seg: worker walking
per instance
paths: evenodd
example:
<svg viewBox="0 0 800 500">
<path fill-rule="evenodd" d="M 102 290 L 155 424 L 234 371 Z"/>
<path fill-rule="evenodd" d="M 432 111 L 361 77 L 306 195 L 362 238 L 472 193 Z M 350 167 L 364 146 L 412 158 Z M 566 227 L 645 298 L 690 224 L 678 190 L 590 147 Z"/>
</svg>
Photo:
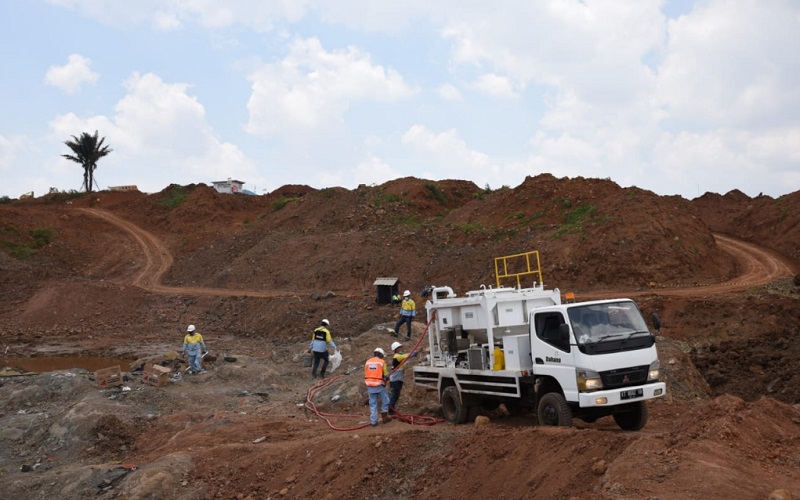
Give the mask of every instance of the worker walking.
<svg viewBox="0 0 800 500">
<path fill-rule="evenodd" d="M 202 357 L 207 351 L 202 335 L 196 331 L 195 325 L 189 325 L 187 328 L 187 333 L 184 338 L 183 348 L 180 354 L 188 354 L 189 373 L 203 373 L 207 370 L 203 370 L 201 362 Z"/>
<path fill-rule="evenodd" d="M 314 330 L 311 343 L 308 351 L 313 353 L 312 374 L 312 378 L 316 378 L 320 361 L 322 361 L 320 373 L 320 378 L 325 378 L 327 369 L 329 362 L 329 358 L 328 343 L 335 351 L 337 348 L 327 327 L 331 324 L 327 319 L 323 319 L 320 326 Z"/>
<path fill-rule="evenodd" d="M 402 343 L 395 341 L 391 346 L 391 350 L 393 351 L 392 366 L 393 371 L 390 374 L 389 380 L 390 388 L 389 415 L 394 415 L 396 412 L 396 406 L 402 390 L 404 379 L 404 372 L 405 368 L 404 364 L 406 360 L 418 356 L 416 351 L 410 354 L 401 354 Z"/>
<path fill-rule="evenodd" d="M 405 290 L 403 294 L 403 299 L 399 313 L 399 316 L 394 329 L 394 337 L 398 336 L 399 330 L 403 323 L 407 323 L 407 339 L 410 339 L 412 330 L 411 323 L 413 318 L 416 314 L 416 307 L 415 302 L 410 298 L 411 294 L 409 290 Z"/>
<path fill-rule="evenodd" d="M 381 418 L 384 423 L 390 422 L 390 418 L 388 414 L 389 398 L 385 385 L 388 378 L 388 369 L 384 360 L 385 354 L 382 348 L 376 347 L 373 353 L 373 357 L 367 360 L 365 366 L 365 382 L 369 396 L 370 418 L 370 423 L 373 427 L 378 425 L 378 408 L 379 402 L 381 407 Z"/>
</svg>

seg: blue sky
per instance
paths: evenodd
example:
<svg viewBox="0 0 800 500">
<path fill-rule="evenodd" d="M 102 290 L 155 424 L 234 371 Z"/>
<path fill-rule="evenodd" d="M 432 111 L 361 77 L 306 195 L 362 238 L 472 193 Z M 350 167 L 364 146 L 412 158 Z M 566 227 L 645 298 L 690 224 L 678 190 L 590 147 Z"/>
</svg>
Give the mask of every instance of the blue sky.
<svg viewBox="0 0 800 500">
<path fill-rule="evenodd" d="M 135 184 L 144 192 L 158 192 L 170 184 L 206 183 L 235 177 L 259 195 L 287 184 L 305 184 L 316 188 L 378 184 L 400 177 L 471 180 L 481 187 L 518 186 L 526 177 L 548 172 L 558 177 L 608 178 L 620 184 L 688 198 L 738 189 L 753 197 L 761 193 L 775 197 L 800 190 L 800 1 L 792 0 L 550 0 L 500 1 L 214 0 L 0 0 L 0 196 L 18 197 L 21 193 L 81 189 L 82 168 L 63 158 L 69 136 L 97 130 L 114 151 L 100 161 L 96 174 L 99 187 Z"/>
</svg>

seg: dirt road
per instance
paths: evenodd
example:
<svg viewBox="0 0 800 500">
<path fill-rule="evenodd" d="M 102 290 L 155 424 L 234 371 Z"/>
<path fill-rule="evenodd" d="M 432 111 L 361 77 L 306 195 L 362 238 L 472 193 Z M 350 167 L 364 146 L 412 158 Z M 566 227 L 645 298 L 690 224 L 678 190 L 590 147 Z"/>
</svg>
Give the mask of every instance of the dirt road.
<svg viewBox="0 0 800 500">
<path fill-rule="evenodd" d="M 735 278 L 726 282 L 701 285 L 631 291 L 621 291 L 628 296 L 655 295 L 688 297 L 713 295 L 740 291 L 751 287 L 763 285 L 780 278 L 793 276 L 791 265 L 783 258 L 775 253 L 757 245 L 719 234 L 714 234 L 715 239 L 721 250 L 734 256 L 739 264 L 740 274 Z M 133 284 L 153 293 L 204 296 L 292 297 L 297 293 L 282 291 L 247 290 L 200 287 L 174 287 L 161 284 L 163 277 L 173 263 L 173 258 L 168 248 L 158 237 L 136 225 L 119 217 L 108 211 L 91 208 L 81 208 L 80 210 L 102 219 L 116 226 L 125 232 L 141 246 L 145 259 L 145 264 L 139 274 L 134 277 Z M 584 298 L 600 299 L 619 296 L 620 290 L 585 293 Z"/>
</svg>

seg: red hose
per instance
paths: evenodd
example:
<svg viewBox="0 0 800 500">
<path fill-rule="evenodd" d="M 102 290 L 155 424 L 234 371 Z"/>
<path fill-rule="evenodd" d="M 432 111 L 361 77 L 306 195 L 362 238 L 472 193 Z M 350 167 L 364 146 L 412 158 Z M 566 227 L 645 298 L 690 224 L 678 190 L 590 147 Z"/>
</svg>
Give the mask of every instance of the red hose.
<svg viewBox="0 0 800 500">
<path fill-rule="evenodd" d="M 355 418 L 362 419 L 364 415 L 327 413 L 323 412 L 318 409 L 313 401 L 314 396 L 321 390 L 330 386 L 335 381 L 344 376 L 336 375 L 321 380 L 309 389 L 304 406 L 305 409 L 315 414 L 326 422 L 331 429 L 338 431 L 349 431 L 361 429 L 371 425 L 368 423 L 360 424 L 355 426 L 347 427 L 340 427 L 333 424 L 332 418 Z M 443 422 L 446 420 L 422 415 L 404 414 L 397 412 L 394 408 L 390 407 L 395 413 L 392 418 L 414 425 L 432 425 Z M 425 336 L 435 316 L 435 310 L 424 330 L 411 351 L 411 353 L 415 352 Z M 390 374 L 401 368 L 409 358 L 407 358 L 391 371 Z"/>
</svg>

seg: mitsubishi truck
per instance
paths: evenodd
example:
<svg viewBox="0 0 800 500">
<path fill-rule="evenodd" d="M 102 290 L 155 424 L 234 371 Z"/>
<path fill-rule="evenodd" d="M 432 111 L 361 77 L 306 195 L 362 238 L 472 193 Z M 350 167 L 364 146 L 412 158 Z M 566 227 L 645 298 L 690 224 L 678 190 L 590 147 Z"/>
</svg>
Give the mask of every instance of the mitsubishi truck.
<svg viewBox="0 0 800 500">
<path fill-rule="evenodd" d="M 495 264 L 499 287 L 482 287 L 458 297 L 450 286 L 434 287 L 426 303 L 428 354 L 413 369 L 415 385 L 437 391 L 445 420 L 457 424 L 472 420 L 483 411 L 491 411 L 503 404 L 511 415 L 536 412 L 540 426 L 571 426 L 574 417 L 590 423 L 604 416 L 612 416 L 617 425 L 624 430 L 639 430 L 645 426 L 648 418 L 647 402 L 666 394 L 666 383 L 659 381 L 659 365 L 655 340 L 635 302 L 627 298 L 562 303 L 560 289 L 544 289 L 537 251 L 522 255 L 535 254 L 537 266 L 512 275 L 518 277 L 538 273 L 539 281 L 529 288 L 499 286 L 500 278 L 510 276 Z M 661 326 L 658 316 L 653 314 L 653 327 L 657 332 Z"/>
</svg>

